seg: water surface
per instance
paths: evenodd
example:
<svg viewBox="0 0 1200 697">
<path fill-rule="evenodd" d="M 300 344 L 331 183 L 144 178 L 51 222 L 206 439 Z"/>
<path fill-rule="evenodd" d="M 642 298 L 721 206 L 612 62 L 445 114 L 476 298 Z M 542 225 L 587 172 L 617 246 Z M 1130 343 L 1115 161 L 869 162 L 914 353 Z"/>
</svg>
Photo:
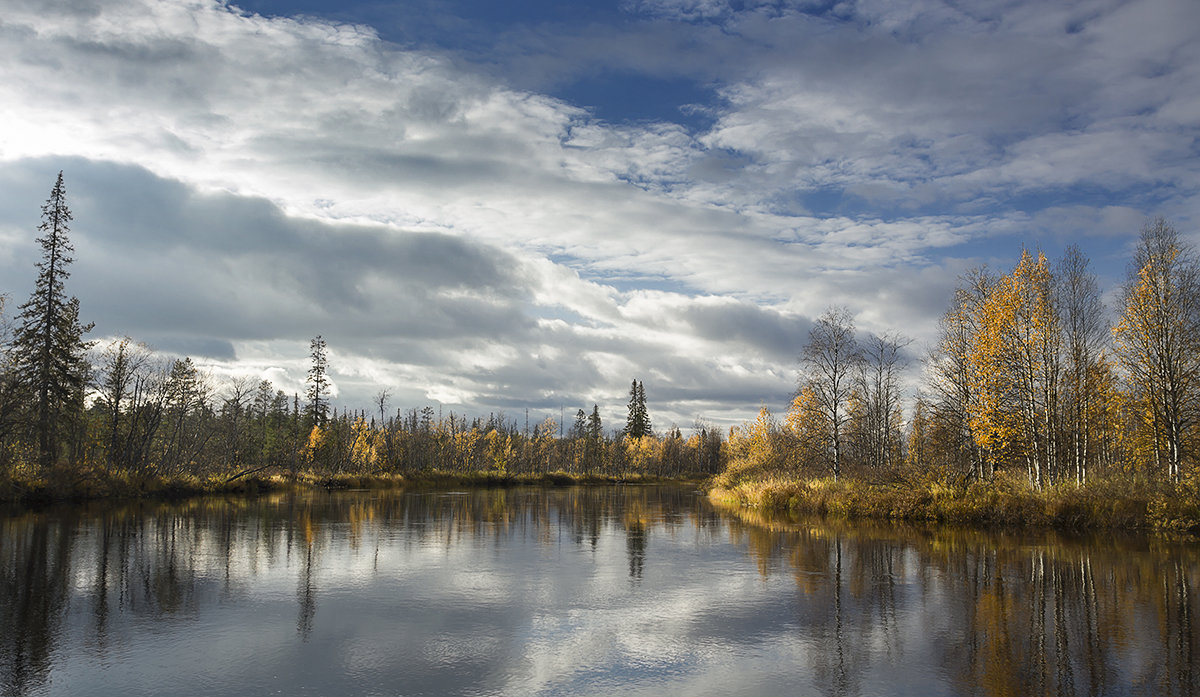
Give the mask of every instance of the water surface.
<svg viewBox="0 0 1200 697">
<path fill-rule="evenodd" d="M 240 499 L 197 499 L 178 504 L 70 507 L 0 516 L 0 688 L 5 695 L 713 695 L 1200 694 L 1196 585 L 1200 580 L 1200 547 L 1191 542 L 1142 537 L 1071 538 L 1047 533 L 993 534 L 934 528 L 763 520 L 717 510 L 688 487 L 615 486 L 424 492 L 347 492 Z"/>
</svg>

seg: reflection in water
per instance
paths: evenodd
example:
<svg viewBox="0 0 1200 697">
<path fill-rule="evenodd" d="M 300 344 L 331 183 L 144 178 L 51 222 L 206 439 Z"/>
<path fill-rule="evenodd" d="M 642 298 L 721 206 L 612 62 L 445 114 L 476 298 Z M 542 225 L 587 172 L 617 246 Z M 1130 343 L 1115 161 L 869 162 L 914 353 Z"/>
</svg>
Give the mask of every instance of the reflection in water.
<svg viewBox="0 0 1200 697">
<path fill-rule="evenodd" d="M 1071 539 L 1052 534 L 994 535 L 959 530 L 894 528 L 865 524 L 778 525 L 760 518 L 732 528 L 745 539 L 760 568 L 773 568 L 772 561 L 788 552 L 801 592 L 816 599 L 832 595 L 832 639 L 823 650 L 835 654 L 817 667 L 831 673 L 829 684 L 835 693 L 859 693 L 853 686 L 842 683 L 839 669 L 847 658 L 842 633 L 842 574 L 848 574 L 849 616 L 862 624 L 850 628 L 850 646 L 879 646 L 888 657 L 904 653 L 904 642 L 917 638 L 899 633 L 899 612 L 922 612 L 933 650 L 931 655 L 959 694 L 1035 695 L 1145 694 L 1200 694 L 1195 667 L 1197 631 L 1192 620 L 1198 601 L 1192 590 L 1200 570 L 1197 544 L 1141 538 L 1095 540 Z M 843 572 L 843 538 L 849 563 Z M 900 599 L 897 591 L 919 596 Z M 823 563 L 833 574 L 821 574 Z"/>
<path fill-rule="evenodd" d="M 626 537 L 627 551 L 629 558 L 629 574 L 632 580 L 641 580 L 646 552 L 646 533 L 645 524 L 639 520 L 630 523 L 626 529 Z"/>
<path fill-rule="evenodd" d="M 367 492 L 194 500 L 180 504 L 76 507 L 0 516 L 0 678 L 4 695 L 153 694 L 201 683 L 209 694 L 322 692 L 431 694 L 500 693 L 588 694 L 733 693 L 1081 695 L 1199 694 L 1196 613 L 1200 550 L 1195 543 L 1145 538 L 1072 539 L 1050 534 L 986 534 L 961 530 L 761 519 L 748 512 L 719 512 L 687 488 L 626 486 L 441 492 Z"/>
</svg>

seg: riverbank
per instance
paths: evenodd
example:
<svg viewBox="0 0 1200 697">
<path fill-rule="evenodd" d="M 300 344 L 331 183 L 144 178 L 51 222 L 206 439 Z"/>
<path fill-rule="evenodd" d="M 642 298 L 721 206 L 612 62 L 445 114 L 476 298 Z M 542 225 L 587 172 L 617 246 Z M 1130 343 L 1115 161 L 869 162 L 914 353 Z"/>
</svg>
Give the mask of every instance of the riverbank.
<svg viewBox="0 0 1200 697">
<path fill-rule="evenodd" d="M 1200 534 L 1200 495 L 1193 486 L 1170 487 L 1132 479 L 1104 479 L 1082 485 L 1063 483 L 1037 491 L 1020 477 L 999 475 L 991 481 L 952 487 L 937 481 L 871 482 L 845 477 L 835 482 L 830 478 L 788 479 L 775 478 L 728 483 L 719 477 L 708 483 L 708 498 L 722 504 L 771 511 L 852 519 L 898 520 L 960 524 L 984 527 L 1041 527 L 1076 530 L 1109 529 L 1154 530 Z"/>
<path fill-rule="evenodd" d="M 409 474 L 381 473 L 370 474 L 274 473 L 263 471 L 244 474 L 223 474 L 201 477 L 192 475 L 162 476 L 137 476 L 124 473 L 93 472 L 89 473 L 55 473 L 41 477 L 7 477 L 0 480 L 0 503 L 31 504 L 71 501 L 142 499 L 165 499 L 170 500 L 209 495 L 256 495 L 275 491 L 324 489 L 331 490 L 416 487 L 431 488 L 460 487 L 561 486 L 607 484 L 644 484 L 668 482 L 701 482 L 700 475 L 668 478 L 633 473 L 625 475 L 581 474 L 564 472 L 516 473 L 490 471 L 465 473 L 428 470 Z"/>
</svg>

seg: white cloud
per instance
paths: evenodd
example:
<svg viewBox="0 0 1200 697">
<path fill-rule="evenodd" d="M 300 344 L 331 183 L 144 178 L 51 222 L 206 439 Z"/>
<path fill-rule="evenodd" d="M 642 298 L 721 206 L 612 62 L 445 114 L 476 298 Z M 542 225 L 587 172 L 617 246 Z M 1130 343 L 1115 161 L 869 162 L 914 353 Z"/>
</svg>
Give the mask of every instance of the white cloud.
<svg viewBox="0 0 1200 697">
<path fill-rule="evenodd" d="M 612 123 L 497 73 L 429 47 L 408 50 L 385 42 L 369 26 L 247 15 L 217 2 L 120 2 L 44 4 L 9 0 L 0 23 L 0 175 L 12 200 L 0 204 L 0 261 L 11 279 L 31 261 L 19 230 L 31 230 L 50 175 L 65 160 L 80 233 L 78 292 L 106 328 L 185 351 L 222 342 L 265 374 L 285 369 L 295 343 L 322 332 L 344 352 L 346 397 L 361 406 L 374 381 L 404 384 L 395 400 L 432 399 L 483 409 L 514 402 L 598 401 L 618 410 L 630 375 L 652 375 L 670 399 L 664 417 L 688 423 L 698 407 L 741 417 L 792 388 L 787 345 L 802 337 L 805 320 L 834 302 L 852 307 L 864 331 L 885 331 L 890 323 L 926 339 L 962 265 L 1056 228 L 1110 243 L 1148 212 L 1165 212 L 1183 223 L 1197 218 L 1196 118 L 1200 78 L 1195 5 L 1183 2 L 1032 4 L 856 3 L 819 15 L 805 3 L 751 4 L 740 12 L 721 2 L 671 0 L 631 4 L 629 27 L 553 27 L 506 35 L 509 66 L 546 64 L 546 84 L 567 80 L 589 60 L 650 75 L 701 80 L 721 97 L 703 107 L 715 122 L 702 133 L 673 123 Z M 1104 204 L 1071 201 L 1074 188 L 1109 193 Z M 1010 200 L 1049 193 L 1057 197 L 1016 206 Z M 23 184 L 35 170 L 46 183 Z"/>
</svg>

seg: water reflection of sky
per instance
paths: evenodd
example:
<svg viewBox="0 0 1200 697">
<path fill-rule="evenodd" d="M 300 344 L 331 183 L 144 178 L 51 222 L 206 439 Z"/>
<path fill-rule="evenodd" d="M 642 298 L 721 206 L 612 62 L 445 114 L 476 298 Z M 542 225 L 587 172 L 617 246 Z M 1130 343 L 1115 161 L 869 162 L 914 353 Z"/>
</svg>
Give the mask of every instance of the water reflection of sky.
<svg viewBox="0 0 1200 697">
<path fill-rule="evenodd" d="M 1197 547 L 1145 540 L 1075 543 L 1048 536 L 1012 537 L 866 526 L 786 525 L 719 514 L 692 491 L 676 488 L 612 488 L 491 490 L 459 494 L 348 493 L 326 496 L 28 514 L 0 521 L 0 549 L 5 563 L 0 608 L 0 660 L 6 693 L 39 695 L 240 694 L 939 694 L 983 693 L 1120 694 L 1140 684 L 1195 691 Z"/>
</svg>

